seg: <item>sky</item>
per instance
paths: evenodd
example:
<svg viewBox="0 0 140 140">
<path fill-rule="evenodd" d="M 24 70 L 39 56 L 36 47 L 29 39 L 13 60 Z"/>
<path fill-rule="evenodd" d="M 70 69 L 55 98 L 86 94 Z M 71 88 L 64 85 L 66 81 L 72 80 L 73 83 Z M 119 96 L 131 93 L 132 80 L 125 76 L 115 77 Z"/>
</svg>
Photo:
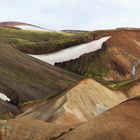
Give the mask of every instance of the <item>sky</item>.
<svg viewBox="0 0 140 140">
<path fill-rule="evenodd" d="M 65 29 L 75 29 L 88 30 L 109 29 L 121 27 L 140 27 L 140 0 L 0 0 L 0 20 L 1 22 L 6 21 L 19 21 L 41 26 L 50 29 L 58 30 Z"/>
</svg>

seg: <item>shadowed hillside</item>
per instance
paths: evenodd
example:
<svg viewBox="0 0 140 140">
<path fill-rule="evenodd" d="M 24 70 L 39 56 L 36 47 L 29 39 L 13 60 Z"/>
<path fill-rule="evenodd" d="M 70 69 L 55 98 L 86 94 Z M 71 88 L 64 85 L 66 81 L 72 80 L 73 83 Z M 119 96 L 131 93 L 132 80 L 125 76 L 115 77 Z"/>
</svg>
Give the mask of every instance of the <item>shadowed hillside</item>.
<svg viewBox="0 0 140 140">
<path fill-rule="evenodd" d="M 23 102 L 37 99 L 46 97 L 47 96 L 53 96 L 58 94 L 70 88 L 77 83 L 77 81 L 81 79 L 81 77 L 77 75 L 70 73 L 58 68 L 56 68 L 48 64 L 39 61 L 7 45 L 0 43 L 0 92 L 4 93 L 5 94 L 10 98 L 12 103 L 17 104 Z"/>
</svg>

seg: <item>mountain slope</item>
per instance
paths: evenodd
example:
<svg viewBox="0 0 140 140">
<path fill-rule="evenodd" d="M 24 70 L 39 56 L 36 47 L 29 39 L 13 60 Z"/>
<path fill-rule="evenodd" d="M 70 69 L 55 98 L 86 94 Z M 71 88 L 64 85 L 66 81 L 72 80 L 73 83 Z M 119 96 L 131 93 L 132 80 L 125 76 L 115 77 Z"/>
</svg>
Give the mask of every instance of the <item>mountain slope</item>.
<svg viewBox="0 0 140 140">
<path fill-rule="evenodd" d="M 82 125 L 76 129 L 65 135 L 57 139 L 58 140 L 93 140 L 91 139 L 98 140 L 119 140 L 123 139 L 130 140 L 136 140 L 140 139 L 140 133 L 139 135 L 140 125 L 140 117 L 139 119 L 140 114 L 139 110 L 140 102 L 140 98 L 135 98 L 135 99 L 127 101 L 113 108 L 102 114 Z"/>
<path fill-rule="evenodd" d="M 140 84 L 140 71 L 139 67 L 140 62 L 139 58 L 140 50 L 140 30 L 136 29 L 122 29 L 102 31 L 88 32 L 73 34 L 51 32 L 22 30 L 18 27 L 32 26 L 34 29 L 40 27 L 29 24 L 13 22 L 9 23 L 0 23 L 0 51 L 0 139 L 5 140 L 9 139 L 13 140 L 17 139 L 22 140 L 29 139 L 38 140 L 80 140 L 121 140 L 119 139 L 135 140 L 140 139 L 139 131 L 140 129 L 140 120 L 139 115 L 140 97 L 126 101 L 128 98 L 139 96 Z M 51 56 L 49 60 L 54 59 L 53 62 L 54 66 L 31 57 L 30 54 L 38 55 L 43 54 L 44 57 Z M 55 54 L 59 54 L 53 59 Z M 67 69 L 65 70 L 59 68 L 61 68 Z"/>
<path fill-rule="evenodd" d="M 47 61 L 47 57 L 48 58 L 48 62 L 50 62 L 48 57 L 57 54 L 60 50 L 62 52 L 69 48 L 69 51 L 70 49 L 78 47 L 77 45 L 85 43 L 97 41 L 105 37 L 110 37 L 109 40 L 105 41 L 103 45 L 100 50 L 95 51 L 86 53 L 81 55 L 77 58 L 72 58 L 62 62 L 56 59 L 56 61 L 55 65 L 62 68 L 72 72 L 75 73 L 89 77 L 92 77 L 100 79 L 110 80 L 118 80 L 116 81 L 125 80 L 132 80 L 132 78 L 136 79 L 140 78 L 134 75 L 139 72 L 139 65 L 140 57 L 139 59 L 140 49 L 139 43 L 140 37 L 140 30 L 138 29 L 121 29 L 119 30 L 110 30 L 96 31 L 84 33 L 65 39 L 54 41 L 44 43 L 32 44 L 25 44 L 17 46 L 15 47 L 18 49 L 22 51 L 27 53 L 34 54 L 36 58 L 43 57 L 42 60 L 43 59 Z M 96 47 L 93 43 L 93 49 L 95 47 Z M 38 55 L 40 54 L 45 54 L 43 55 Z M 86 43 L 85 45 L 87 48 Z"/>
<path fill-rule="evenodd" d="M 116 105 L 126 100 L 127 100 L 127 98 L 124 94 L 118 93 L 116 93 L 110 90 L 102 85 L 91 79 L 86 79 L 80 82 L 80 83 L 64 94 L 62 96 L 58 97 L 58 96 L 55 98 L 49 101 L 45 99 L 40 101 L 31 102 L 24 105 L 22 111 L 25 112 L 21 114 L 17 117 L 19 118 L 26 117 L 34 118 L 32 119 L 37 119 L 50 122 L 57 124 L 68 124 L 70 125 L 84 122 Z"/>
<path fill-rule="evenodd" d="M 27 118 L 23 118 L 21 119 L 11 120 L 6 123 L 7 122 L 0 122 L 1 125 L 2 123 L 2 126 L 0 130 L 1 136 L 0 134 L 0 139 L 3 140 L 8 140 L 6 139 L 13 140 L 47 140 L 52 140 L 60 136 L 65 133 L 70 131 L 75 128 L 75 126 L 59 125 L 50 124 L 42 121 L 34 120 Z"/>
<path fill-rule="evenodd" d="M 0 99 L 0 120 L 8 120 L 14 118 L 15 118 L 15 117 L 20 111 L 18 107 L 11 104 Z"/>
<path fill-rule="evenodd" d="M 130 78 L 133 76 L 132 71 L 133 66 L 137 63 L 139 62 L 140 48 L 139 44 L 140 36 L 140 30 L 113 30 L 111 31 L 101 31 L 93 32 L 95 39 L 97 39 L 108 36 L 112 36 L 111 37 L 107 42 L 105 42 L 101 50 L 87 54 L 83 55 L 80 57 L 76 59 L 61 63 L 55 64 L 60 67 L 78 74 L 85 75 L 89 77 L 102 78 L 110 80 L 122 80 Z"/>
<path fill-rule="evenodd" d="M 28 45 L 30 46 L 32 44 L 34 46 L 34 44 L 40 43 L 39 42 L 43 44 L 49 41 L 53 41 L 61 39 L 65 39 L 70 37 L 74 35 L 73 34 L 65 33 L 51 32 L 45 31 L 41 32 L 43 31 L 39 31 L 31 30 L 33 31 L 26 30 L 28 31 L 24 30 L 20 30 L 8 28 L 0 27 L 0 42 L 1 42 L 12 45 L 14 47 L 16 47 L 17 44 L 17 48 L 20 48 L 20 44 L 21 46 Z M 34 49 L 34 47 L 31 47 L 32 48 Z"/>
<path fill-rule="evenodd" d="M 60 125 L 49 123 L 44 122 L 37 120 L 33 120 L 27 117 L 12 120 L 5 122 L 0 122 L 0 133 L 1 131 L 0 139 L 4 140 L 8 138 L 11 140 L 19 139 L 22 140 L 28 139 L 39 140 L 47 140 L 45 139 L 54 140 L 94 140 L 92 139 L 99 140 L 118 140 L 123 139 L 132 140 L 136 140 L 140 139 L 140 133 L 139 135 L 140 126 L 139 109 L 140 103 L 140 99 L 139 97 L 132 100 L 127 101 L 118 105 L 111 109 L 101 114 L 82 124 L 76 125 Z"/>
<path fill-rule="evenodd" d="M 58 94 L 70 88 L 74 85 L 81 79 L 83 79 L 79 76 L 71 73 L 58 68 L 56 68 L 46 63 L 41 62 L 21 52 L 7 45 L 0 43 L 0 73 L 0 92 L 7 95 L 11 100 L 12 103 L 16 104 L 27 101 L 43 98 L 46 96 L 53 96 Z"/>
<path fill-rule="evenodd" d="M 48 63 L 53 65 L 57 63 L 62 63 L 70 60 L 74 60 L 78 58 L 83 55 L 88 54 L 92 52 L 94 52 L 101 49 L 104 42 L 105 42 L 111 37 L 107 36 L 109 37 L 105 37 L 98 40 L 93 41 L 89 43 L 85 43 L 80 45 L 74 46 L 66 49 L 62 49 L 62 51 L 55 52 L 55 53 L 39 55 L 31 55 L 31 56 L 41 60 Z"/>
</svg>

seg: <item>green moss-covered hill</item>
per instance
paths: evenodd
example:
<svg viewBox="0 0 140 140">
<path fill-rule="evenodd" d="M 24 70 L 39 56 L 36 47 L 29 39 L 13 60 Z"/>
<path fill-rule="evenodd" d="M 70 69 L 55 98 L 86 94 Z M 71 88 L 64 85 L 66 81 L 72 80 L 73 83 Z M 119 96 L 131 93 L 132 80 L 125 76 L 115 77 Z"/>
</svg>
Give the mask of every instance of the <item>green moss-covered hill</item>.
<svg viewBox="0 0 140 140">
<path fill-rule="evenodd" d="M 1 42 L 12 45 L 15 48 L 23 52 L 33 54 L 42 54 L 54 52 L 66 48 L 80 44 L 91 41 L 93 40 L 93 36 L 88 33 L 75 34 L 62 32 L 56 32 L 38 31 L 21 30 L 9 28 L 2 28 L 1 26 L 0 31 L 0 42 Z"/>
</svg>

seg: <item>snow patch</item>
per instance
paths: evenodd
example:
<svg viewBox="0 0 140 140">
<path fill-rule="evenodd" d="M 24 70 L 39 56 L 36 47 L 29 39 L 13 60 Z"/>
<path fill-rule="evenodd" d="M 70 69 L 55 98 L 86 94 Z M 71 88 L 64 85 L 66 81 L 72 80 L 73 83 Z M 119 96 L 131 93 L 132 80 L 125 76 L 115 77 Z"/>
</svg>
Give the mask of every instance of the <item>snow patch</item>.
<svg viewBox="0 0 140 140">
<path fill-rule="evenodd" d="M 39 55 L 29 55 L 31 56 L 38 59 L 46 62 L 53 65 L 56 63 L 60 63 L 71 60 L 78 58 L 82 55 L 85 54 L 89 53 L 94 52 L 102 48 L 103 43 L 107 41 L 107 40 L 111 38 L 111 36 L 107 36 L 109 37 L 104 37 L 98 40 L 92 41 L 92 42 L 80 45 L 79 45 L 65 49 L 62 50 L 54 53 Z"/>
<path fill-rule="evenodd" d="M 18 26 L 13 26 L 19 28 L 23 30 L 32 30 L 45 31 L 51 32 L 53 31 L 49 30 L 39 27 L 28 25 L 16 25 Z"/>
<path fill-rule="evenodd" d="M 4 100 L 5 101 L 10 101 L 10 97 L 9 99 L 5 94 L 0 93 L 0 99 Z"/>
</svg>

